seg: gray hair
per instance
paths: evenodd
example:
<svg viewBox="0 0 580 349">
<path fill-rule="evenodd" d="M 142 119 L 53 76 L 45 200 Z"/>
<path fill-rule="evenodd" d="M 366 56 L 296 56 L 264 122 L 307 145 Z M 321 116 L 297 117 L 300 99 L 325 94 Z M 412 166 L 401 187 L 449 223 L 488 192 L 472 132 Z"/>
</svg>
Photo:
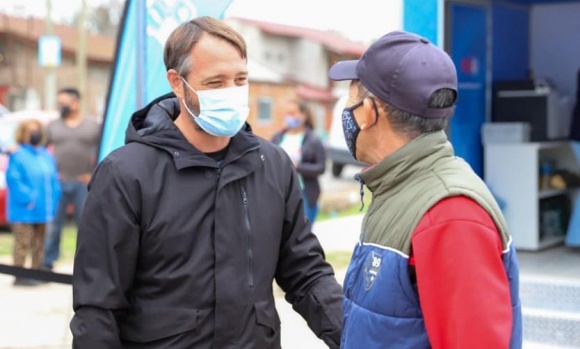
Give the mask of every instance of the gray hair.
<svg viewBox="0 0 580 349">
<path fill-rule="evenodd" d="M 191 70 L 192 64 L 192 60 L 191 56 L 187 55 L 189 56 L 183 56 L 183 59 L 179 62 L 178 62 L 176 67 L 175 68 L 175 69 L 179 75 L 185 77 Z"/>
<path fill-rule="evenodd" d="M 449 118 L 425 118 L 399 109 L 383 101 L 376 97 L 358 80 L 358 97 L 361 99 L 368 97 L 374 98 L 377 103 L 385 112 L 389 121 L 395 131 L 409 139 L 413 139 L 423 134 L 443 130 L 447 127 Z M 430 98 L 428 106 L 431 108 L 445 108 L 453 105 L 456 99 L 456 92 L 450 89 L 441 89 L 434 92 Z"/>
</svg>

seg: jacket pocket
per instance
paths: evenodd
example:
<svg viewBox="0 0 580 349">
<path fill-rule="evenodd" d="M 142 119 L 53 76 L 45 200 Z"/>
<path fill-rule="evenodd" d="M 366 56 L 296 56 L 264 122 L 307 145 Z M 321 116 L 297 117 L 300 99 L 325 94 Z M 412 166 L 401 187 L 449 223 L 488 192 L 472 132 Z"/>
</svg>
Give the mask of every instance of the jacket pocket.
<svg viewBox="0 0 580 349">
<path fill-rule="evenodd" d="M 117 317 L 120 338 L 139 343 L 145 343 L 193 330 L 197 327 L 197 314 L 198 310 L 194 309 L 153 307 L 135 309 L 119 315 Z"/>
<path fill-rule="evenodd" d="M 255 311 L 256 315 L 256 321 L 259 326 L 264 326 L 265 334 L 269 337 L 276 337 L 280 329 L 280 319 L 272 300 L 268 300 L 266 301 L 258 302 L 254 304 Z"/>
</svg>

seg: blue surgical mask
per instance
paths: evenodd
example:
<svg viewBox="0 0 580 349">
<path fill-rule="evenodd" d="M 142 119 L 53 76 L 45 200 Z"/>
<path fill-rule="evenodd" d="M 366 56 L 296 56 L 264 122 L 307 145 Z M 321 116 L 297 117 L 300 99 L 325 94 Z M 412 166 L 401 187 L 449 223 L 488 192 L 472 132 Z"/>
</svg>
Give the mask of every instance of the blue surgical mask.
<svg viewBox="0 0 580 349">
<path fill-rule="evenodd" d="M 287 115 L 285 118 L 285 124 L 287 129 L 295 129 L 299 127 L 301 123 L 299 118 L 296 117 L 292 115 Z"/>
<path fill-rule="evenodd" d="M 356 160 L 356 143 L 358 136 L 360 132 L 360 128 L 354 116 L 353 110 L 357 108 L 362 105 L 362 101 L 348 108 L 344 108 L 342 114 L 342 120 L 343 132 L 347 146 L 350 152 Z"/>
<path fill-rule="evenodd" d="M 197 94 L 199 102 L 199 106 L 200 110 L 199 115 L 195 115 L 189 108 L 184 98 L 184 105 L 189 114 L 193 117 L 197 124 L 207 133 L 217 137 L 233 137 L 239 132 L 245 123 L 249 115 L 248 98 L 249 92 L 248 85 L 237 86 L 227 88 L 196 91 L 182 78 L 187 87 Z"/>
</svg>

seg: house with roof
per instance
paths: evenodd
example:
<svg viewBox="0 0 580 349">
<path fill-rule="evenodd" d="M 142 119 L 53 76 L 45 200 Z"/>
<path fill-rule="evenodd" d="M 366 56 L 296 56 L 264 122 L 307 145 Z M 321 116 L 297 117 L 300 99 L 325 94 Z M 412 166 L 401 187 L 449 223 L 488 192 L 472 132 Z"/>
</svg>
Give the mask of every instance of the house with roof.
<svg viewBox="0 0 580 349">
<path fill-rule="evenodd" d="M 45 23 L 43 19 L 14 17 L 0 13 L 0 103 L 6 105 L 10 110 L 31 109 L 44 109 L 44 94 L 46 70 L 38 64 L 38 39 L 45 34 Z M 115 40 L 107 37 L 87 34 L 87 65 L 86 90 L 83 98 L 87 115 L 97 118 L 101 118 L 104 111 L 115 47 Z M 76 60 L 76 53 L 79 40 L 77 28 L 69 26 L 54 24 L 54 34 L 61 38 L 62 54 L 61 65 L 56 69 L 57 89 L 70 86 L 77 87 L 78 75 Z"/>
<path fill-rule="evenodd" d="M 243 35 L 248 45 L 248 62 L 250 86 L 250 102 L 251 112 L 249 120 L 256 134 L 268 139 L 283 126 L 286 101 L 299 97 L 307 101 L 313 110 L 317 129 L 323 136 L 330 126 L 333 105 L 337 99 L 338 86 L 327 78 L 327 71 L 335 61 L 347 59 L 357 59 L 366 48 L 364 44 L 349 40 L 335 32 L 312 29 L 239 18 L 230 18 L 225 20 Z M 20 18 L 0 14 L 0 102 L 13 110 L 44 108 L 44 94 L 46 69 L 38 65 L 38 39 L 46 33 L 44 20 L 33 18 Z M 84 97 L 86 114 L 100 119 L 104 112 L 115 48 L 115 40 L 107 37 L 87 34 L 87 63 L 86 92 Z M 62 63 L 56 70 L 57 80 L 57 89 L 68 86 L 76 86 L 78 80 L 76 58 L 78 42 L 78 31 L 76 27 L 54 24 L 54 34 L 60 37 L 62 44 Z"/>
<path fill-rule="evenodd" d="M 328 79 L 327 72 L 331 65 L 340 60 L 358 59 L 366 49 L 366 45 L 348 39 L 336 32 L 280 24 L 235 17 L 225 20 L 242 35 L 246 41 L 248 49 L 248 63 L 250 82 L 250 105 L 251 109 L 250 122 L 256 133 L 268 138 L 283 126 L 284 114 L 284 104 L 288 99 L 298 97 L 307 101 L 313 112 L 318 133 L 323 135 L 329 130 L 332 118 L 332 109 L 339 95 L 345 92 L 348 86 L 344 83 L 338 84 Z"/>
</svg>

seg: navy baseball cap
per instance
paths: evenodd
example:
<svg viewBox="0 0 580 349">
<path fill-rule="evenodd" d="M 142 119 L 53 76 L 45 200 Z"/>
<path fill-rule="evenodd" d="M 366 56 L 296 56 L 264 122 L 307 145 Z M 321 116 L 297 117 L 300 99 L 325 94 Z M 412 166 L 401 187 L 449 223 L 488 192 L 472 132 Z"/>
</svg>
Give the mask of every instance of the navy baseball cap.
<svg viewBox="0 0 580 349">
<path fill-rule="evenodd" d="M 446 108 L 430 108 L 428 104 L 433 92 L 445 88 L 453 90 L 457 97 L 457 74 L 455 66 L 448 54 L 431 43 L 426 39 L 411 33 L 400 31 L 394 31 L 385 35 L 372 44 L 363 54 L 359 60 L 343 61 L 334 64 L 329 71 L 329 78 L 336 81 L 345 80 L 359 80 L 372 93 L 381 100 L 399 109 L 424 118 L 448 118 L 454 113 L 454 105 Z"/>
</svg>

